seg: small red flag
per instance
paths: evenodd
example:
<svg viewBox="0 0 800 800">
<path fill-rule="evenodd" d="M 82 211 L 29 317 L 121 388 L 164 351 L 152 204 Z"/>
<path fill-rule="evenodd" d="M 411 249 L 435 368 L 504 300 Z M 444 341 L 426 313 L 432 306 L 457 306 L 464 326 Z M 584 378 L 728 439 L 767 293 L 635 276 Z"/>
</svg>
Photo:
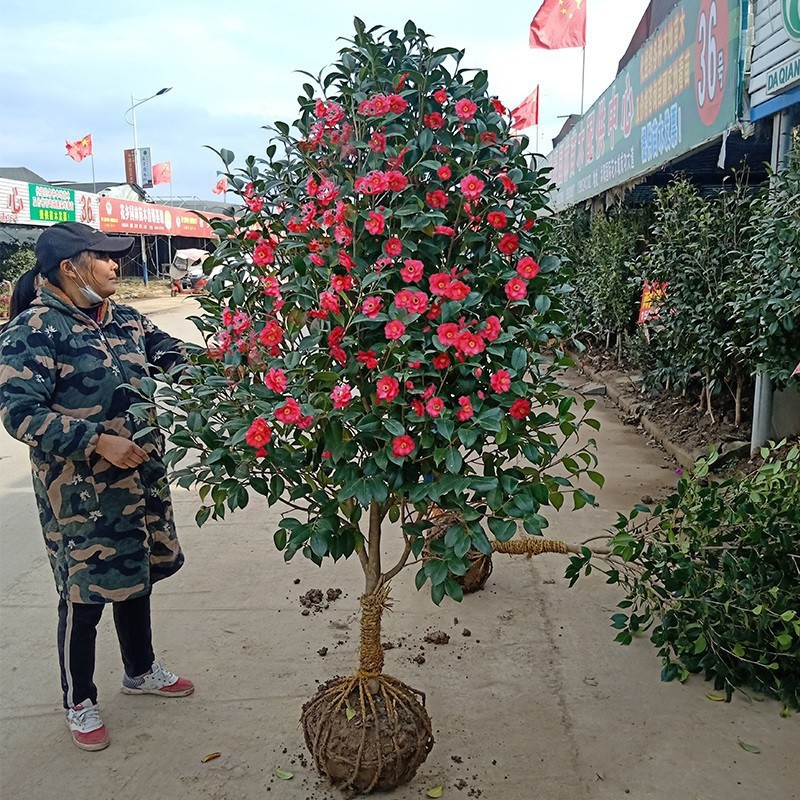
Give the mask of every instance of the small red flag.
<svg viewBox="0 0 800 800">
<path fill-rule="evenodd" d="M 531 126 L 539 124 L 539 85 L 537 85 L 533 92 L 518 106 L 511 111 L 512 119 L 511 130 L 521 130 Z"/>
<path fill-rule="evenodd" d="M 577 47 L 586 47 L 586 4 L 589 0 L 545 0 L 530 24 L 529 44 L 531 48 L 554 49 Z"/>
<path fill-rule="evenodd" d="M 152 167 L 152 176 L 153 184 L 156 185 L 166 183 L 172 183 L 171 166 L 171 161 L 154 164 Z"/>
<path fill-rule="evenodd" d="M 75 142 L 66 141 L 66 154 L 74 160 L 78 162 L 82 161 L 86 157 L 92 155 L 92 137 L 90 133 Z"/>
<path fill-rule="evenodd" d="M 227 180 L 224 176 L 218 180 L 218 181 L 212 190 L 213 194 L 224 194 L 227 190 Z"/>
</svg>

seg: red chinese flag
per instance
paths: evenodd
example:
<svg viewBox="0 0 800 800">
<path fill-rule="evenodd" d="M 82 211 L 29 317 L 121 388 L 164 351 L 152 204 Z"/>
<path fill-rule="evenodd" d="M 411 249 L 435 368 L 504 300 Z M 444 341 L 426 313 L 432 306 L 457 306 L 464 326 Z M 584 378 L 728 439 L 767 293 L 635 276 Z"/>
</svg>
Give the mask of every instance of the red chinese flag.
<svg viewBox="0 0 800 800">
<path fill-rule="evenodd" d="M 531 48 L 554 49 L 577 47 L 584 47 L 586 43 L 586 4 L 589 0 L 545 0 L 531 22 L 529 42 Z"/>
<path fill-rule="evenodd" d="M 213 194 L 222 194 L 226 192 L 227 188 L 227 178 L 223 177 L 218 180 L 218 181 L 212 190 Z"/>
<path fill-rule="evenodd" d="M 539 84 L 534 91 L 518 106 L 511 111 L 512 119 L 511 130 L 521 130 L 531 126 L 539 124 Z"/>
<path fill-rule="evenodd" d="M 172 183 L 171 168 L 171 161 L 154 164 L 152 167 L 152 178 L 154 186 L 155 185 L 167 183 Z"/>
<path fill-rule="evenodd" d="M 82 161 L 86 157 L 92 155 L 92 137 L 90 133 L 75 142 L 66 141 L 66 154 L 74 160 L 78 162 Z"/>
</svg>

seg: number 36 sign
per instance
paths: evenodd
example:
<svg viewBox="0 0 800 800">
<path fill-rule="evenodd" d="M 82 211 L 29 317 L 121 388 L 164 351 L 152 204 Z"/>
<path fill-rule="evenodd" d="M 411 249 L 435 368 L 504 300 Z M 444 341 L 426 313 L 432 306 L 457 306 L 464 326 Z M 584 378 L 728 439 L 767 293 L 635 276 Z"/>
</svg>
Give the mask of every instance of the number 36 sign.
<svg viewBox="0 0 800 800">
<path fill-rule="evenodd" d="M 731 66 L 728 62 L 729 27 L 728 4 L 727 0 L 702 0 L 698 13 L 695 44 L 695 96 L 699 116 L 706 126 L 713 124 L 719 114 L 726 84 L 730 78 L 729 74 Z"/>
</svg>

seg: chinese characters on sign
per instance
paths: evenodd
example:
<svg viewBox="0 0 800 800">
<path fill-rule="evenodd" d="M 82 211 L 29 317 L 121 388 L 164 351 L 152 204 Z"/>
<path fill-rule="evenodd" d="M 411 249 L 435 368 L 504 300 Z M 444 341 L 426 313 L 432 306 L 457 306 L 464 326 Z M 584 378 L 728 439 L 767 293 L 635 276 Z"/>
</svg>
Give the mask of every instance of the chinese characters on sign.
<svg viewBox="0 0 800 800">
<path fill-rule="evenodd" d="M 548 156 L 556 189 L 554 205 L 559 208 L 575 203 L 648 173 L 718 136 L 736 122 L 738 81 L 737 71 L 740 29 L 740 3 L 736 0 L 683 0 L 616 78 L 614 82 Z"/>
</svg>

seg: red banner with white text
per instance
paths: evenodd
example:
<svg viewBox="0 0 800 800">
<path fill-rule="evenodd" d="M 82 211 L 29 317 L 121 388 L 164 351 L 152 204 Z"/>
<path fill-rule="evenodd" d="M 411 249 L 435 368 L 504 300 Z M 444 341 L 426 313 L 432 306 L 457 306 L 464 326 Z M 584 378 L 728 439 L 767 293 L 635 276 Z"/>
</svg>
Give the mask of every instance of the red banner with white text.
<svg viewBox="0 0 800 800">
<path fill-rule="evenodd" d="M 101 231 L 108 232 L 134 234 L 179 236 L 199 238 L 214 238 L 212 227 L 191 210 L 108 197 L 102 197 L 99 204 L 99 226 Z M 221 215 L 207 214 L 208 217 L 220 217 Z"/>
</svg>

